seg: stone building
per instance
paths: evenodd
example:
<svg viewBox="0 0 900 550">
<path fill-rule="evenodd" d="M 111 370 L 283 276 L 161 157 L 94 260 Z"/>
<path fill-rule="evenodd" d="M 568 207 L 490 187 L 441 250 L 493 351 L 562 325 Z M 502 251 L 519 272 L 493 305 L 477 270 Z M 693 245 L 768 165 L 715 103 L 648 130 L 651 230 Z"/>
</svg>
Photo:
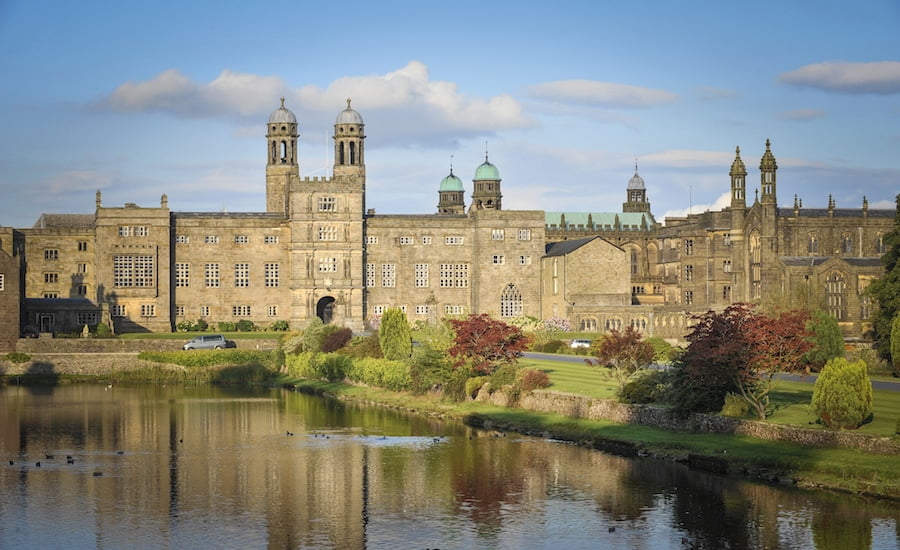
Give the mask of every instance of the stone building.
<svg viewBox="0 0 900 550">
<path fill-rule="evenodd" d="M 893 224 L 892 211 L 836 209 L 832 199 L 827 210 L 804 210 L 798 198 L 790 210 L 776 206 L 776 163 L 768 142 L 760 164 L 760 196 L 747 206 L 746 169 L 738 151 L 731 169 L 731 207 L 658 223 L 651 212 L 643 179 L 636 172 L 628 182 L 621 212 L 559 212 L 503 209 L 500 170 L 487 159 L 475 169 L 470 205 L 465 204 L 465 185 L 452 171 L 439 183 L 437 211 L 432 214 L 383 215 L 366 208 L 366 140 L 364 119 L 349 103 L 334 123 L 334 164 L 332 177 L 301 177 L 297 153 L 299 128 L 296 117 L 282 102 L 266 124 L 265 213 L 171 212 L 164 194 L 158 206 L 104 206 L 98 191 L 93 214 L 43 214 L 32 228 L 2 228 L 1 301 L 21 304 L 21 323 L 42 332 L 73 331 L 104 321 L 117 332 L 173 331 L 179 323 L 204 319 L 210 324 L 247 320 L 263 327 L 280 320 L 300 329 L 314 317 L 361 331 L 388 307 L 401 307 L 412 321 L 433 321 L 442 316 L 484 312 L 505 319 L 523 315 L 540 318 L 563 317 L 579 330 L 602 331 L 634 326 L 648 334 L 674 338 L 683 336 L 692 313 L 721 308 L 735 301 L 791 300 L 800 305 L 820 305 L 839 318 L 848 334 L 861 334 L 870 306 L 862 290 L 881 270 L 882 237 Z"/>
<path fill-rule="evenodd" d="M 0 313 L 0 352 L 6 352 L 13 351 L 21 329 L 22 296 L 21 289 L 21 268 L 22 258 L 14 246 L 13 229 L 0 227 Z"/>
</svg>

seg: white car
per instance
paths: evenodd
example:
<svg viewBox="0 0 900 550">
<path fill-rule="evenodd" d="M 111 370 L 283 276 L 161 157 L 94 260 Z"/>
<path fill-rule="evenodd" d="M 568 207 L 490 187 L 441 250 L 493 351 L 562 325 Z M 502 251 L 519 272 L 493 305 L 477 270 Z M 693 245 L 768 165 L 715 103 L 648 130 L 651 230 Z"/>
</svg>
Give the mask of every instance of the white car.
<svg viewBox="0 0 900 550">
<path fill-rule="evenodd" d="M 589 348 L 592 341 L 587 339 L 573 339 L 570 344 L 570 347 L 574 349 L 577 348 Z"/>
</svg>

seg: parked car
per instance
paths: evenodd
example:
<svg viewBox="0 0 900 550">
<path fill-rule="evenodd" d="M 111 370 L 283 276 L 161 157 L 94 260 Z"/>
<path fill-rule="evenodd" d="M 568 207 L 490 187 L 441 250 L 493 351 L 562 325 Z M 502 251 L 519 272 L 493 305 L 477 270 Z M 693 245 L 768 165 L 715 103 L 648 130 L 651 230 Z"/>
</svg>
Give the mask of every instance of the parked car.
<svg viewBox="0 0 900 550">
<path fill-rule="evenodd" d="M 183 350 L 202 349 L 216 349 L 235 348 L 236 344 L 233 340 L 227 340 L 222 334 L 212 334 L 208 335 L 201 335 L 195 337 L 183 345 Z"/>
<path fill-rule="evenodd" d="M 574 349 L 577 348 L 589 348 L 593 340 L 585 339 L 573 339 L 570 344 L 570 347 Z"/>
</svg>

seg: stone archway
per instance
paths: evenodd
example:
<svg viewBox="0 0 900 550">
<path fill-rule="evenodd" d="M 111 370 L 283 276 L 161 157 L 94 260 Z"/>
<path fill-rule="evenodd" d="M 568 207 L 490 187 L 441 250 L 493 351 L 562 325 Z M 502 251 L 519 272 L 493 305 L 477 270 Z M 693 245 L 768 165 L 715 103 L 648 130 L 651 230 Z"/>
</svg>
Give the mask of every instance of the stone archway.
<svg viewBox="0 0 900 550">
<path fill-rule="evenodd" d="M 318 300 L 316 308 L 316 314 L 326 325 L 331 323 L 334 316 L 335 298 L 331 296 L 326 296 Z"/>
</svg>

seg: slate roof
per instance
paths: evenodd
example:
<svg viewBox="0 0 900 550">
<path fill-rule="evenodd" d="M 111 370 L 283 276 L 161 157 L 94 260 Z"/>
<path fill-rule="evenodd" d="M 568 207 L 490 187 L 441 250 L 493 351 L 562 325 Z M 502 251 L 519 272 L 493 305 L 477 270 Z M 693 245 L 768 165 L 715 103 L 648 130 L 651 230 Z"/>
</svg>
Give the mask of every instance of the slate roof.
<svg viewBox="0 0 900 550">
<path fill-rule="evenodd" d="M 57 228 L 82 228 L 86 229 L 94 227 L 95 214 L 51 214 L 43 213 L 33 226 L 34 229 Z"/>
<path fill-rule="evenodd" d="M 562 256 L 568 254 L 594 240 L 600 238 L 595 236 L 585 238 L 568 240 L 551 243 L 547 243 L 545 246 L 545 257 L 558 256 Z"/>
</svg>

